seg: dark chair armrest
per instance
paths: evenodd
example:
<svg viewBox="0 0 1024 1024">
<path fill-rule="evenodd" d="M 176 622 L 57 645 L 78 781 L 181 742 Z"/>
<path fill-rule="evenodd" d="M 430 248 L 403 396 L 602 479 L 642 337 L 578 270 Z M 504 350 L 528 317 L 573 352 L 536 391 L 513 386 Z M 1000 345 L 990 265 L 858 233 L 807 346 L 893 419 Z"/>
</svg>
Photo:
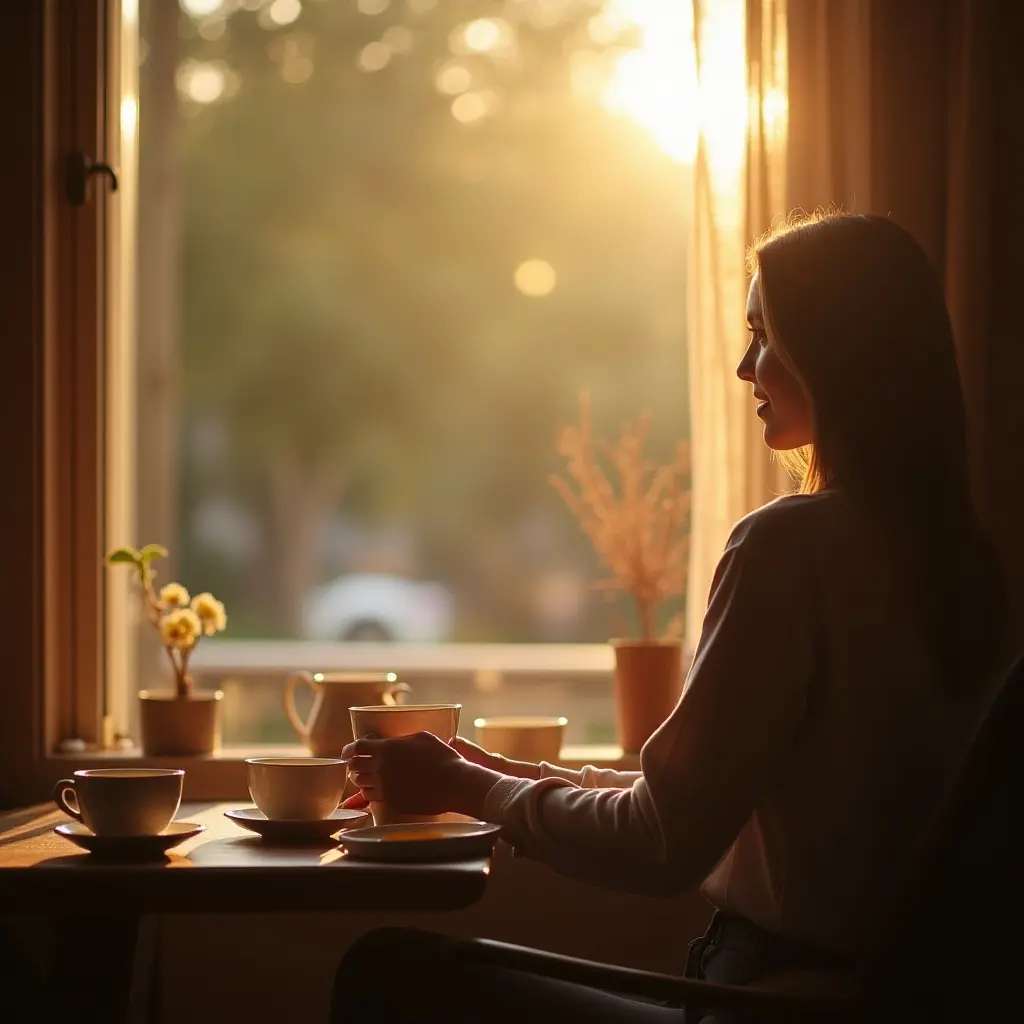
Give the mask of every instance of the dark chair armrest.
<svg viewBox="0 0 1024 1024">
<path fill-rule="evenodd" d="M 862 1006 L 861 995 L 852 989 L 840 992 L 815 992 L 779 991 L 751 986 L 731 986 L 606 964 L 486 939 L 473 939 L 460 943 L 459 956 L 475 962 L 512 970 L 522 970 L 546 977 L 584 985 L 615 993 L 662 1001 L 681 1006 L 688 1005 L 728 1011 L 754 1013 L 761 1019 L 770 1020 L 835 1022 L 854 1019 Z"/>
</svg>

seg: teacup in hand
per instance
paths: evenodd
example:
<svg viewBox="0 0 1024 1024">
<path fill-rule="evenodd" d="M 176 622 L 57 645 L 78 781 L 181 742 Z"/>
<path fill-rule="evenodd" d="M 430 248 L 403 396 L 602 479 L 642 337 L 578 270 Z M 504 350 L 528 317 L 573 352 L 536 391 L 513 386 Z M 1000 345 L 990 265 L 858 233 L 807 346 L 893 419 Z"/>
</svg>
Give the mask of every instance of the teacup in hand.
<svg viewBox="0 0 1024 1024">
<path fill-rule="evenodd" d="M 357 739 L 372 737 L 391 738 L 413 735 L 420 732 L 428 732 L 450 744 L 458 733 L 461 711 L 461 704 L 384 705 L 352 707 L 350 711 L 353 735 Z M 376 825 L 440 820 L 441 815 L 420 815 L 402 814 L 392 809 L 385 803 L 371 802 L 368 807 Z"/>
<path fill-rule="evenodd" d="M 178 810 L 182 795 L 184 771 L 179 769 L 138 769 L 114 768 L 75 771 L 72 778 L 58 780 L 53 792 L 54 801 L 62 811 L 81 822 L 97 836 L 127 837 L 159 834 L 170 824 Z"/>
<path fill-rule="evenodd" d="M 246 758 L 248 769 L 248 786 L 251 799 L 269 820 L 298 820 L 309 821 L 326 819 L 338 808 L 347 779 L 347 765 L 343 759 L 323 757 Z"/>
</svg>

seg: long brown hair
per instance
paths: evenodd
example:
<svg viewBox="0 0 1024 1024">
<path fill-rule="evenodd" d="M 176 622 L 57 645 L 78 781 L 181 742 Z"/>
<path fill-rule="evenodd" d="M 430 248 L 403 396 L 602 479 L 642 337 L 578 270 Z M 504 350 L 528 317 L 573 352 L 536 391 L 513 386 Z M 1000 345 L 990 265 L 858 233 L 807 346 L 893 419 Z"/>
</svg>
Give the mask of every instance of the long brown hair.
<svg viewBox="0 0 1024 1024">
<path fill-rule="evenodd" d="M 988 656 L 1000 658 L 1004 601 L 1001 573 L 972 503 L 965 411 L 953 332 L 939 280 L 921 247 L 907 231 L 885 217 L 830 212 L 787 222 L 753 247 L 751 260 L 757 272 L 768 339 L 801 379 L 812 401 L 815 441 L 806 455 L 801 491 L 835 487 L 846 492 L 878 527 L 888 546 L 896 576 L 928 638 L 938 671 L 953 685 L 970 686 Z M 991 652 L 973 650 L 973 638 L 991 637 Z"/>
</svg>

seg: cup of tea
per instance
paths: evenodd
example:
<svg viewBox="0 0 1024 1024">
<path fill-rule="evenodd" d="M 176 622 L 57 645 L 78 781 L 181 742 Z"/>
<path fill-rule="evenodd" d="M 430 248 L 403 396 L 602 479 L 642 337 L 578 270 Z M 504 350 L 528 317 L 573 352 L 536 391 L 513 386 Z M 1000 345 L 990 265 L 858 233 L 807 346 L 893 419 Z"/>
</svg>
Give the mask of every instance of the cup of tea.
<svg viewBox="0 0 1024 1024">
<path fill-rule="evenodd" d="M 172 821 L 178 810 L 182 797 L 184 770 L 174 769 L 109 768 L 78 770 L 71 777 L 59 780 L 54 787 L 53 800 L 62 811 L 81 822 L 97 836 L 114 837 L 131 837 L 160 834 Z"/>
<path fill-rule="evenodd" d="M 338 808 L 347 779 L 347 763 L 339 758 L 317 757 L 258 757 L 246 759 L 250 796 L 255 804 L 269 820 L 290 820 L 309 821 L 326 819 Z"/>
<path fill-rule="evenodd" d="M 542 761 L 557 762 L 564 739 L 567 719 L 562 717 L 520 716 L 516 717 L 495 717 L 477 718 L 474 722 L 476 742 L 487 750 L 514 760 L 535 763 Z"/>
<path fill-rule="evenodd" d="M 351 707 L 350 712 L 353 735 L 356 739 L 369 737 L 390 738 L 408 736 L 420 732 L 430 732 L 448 744 L 453 741 L 458 731 L 462 706 L 458 704 L 410 704 L 406 705 L 382 705 Z M 385 803 L 371 802 L 369 808 L 375 825 L 439 820 L 440 815 L 413 815 L 397 813 Z"/>
</svg>

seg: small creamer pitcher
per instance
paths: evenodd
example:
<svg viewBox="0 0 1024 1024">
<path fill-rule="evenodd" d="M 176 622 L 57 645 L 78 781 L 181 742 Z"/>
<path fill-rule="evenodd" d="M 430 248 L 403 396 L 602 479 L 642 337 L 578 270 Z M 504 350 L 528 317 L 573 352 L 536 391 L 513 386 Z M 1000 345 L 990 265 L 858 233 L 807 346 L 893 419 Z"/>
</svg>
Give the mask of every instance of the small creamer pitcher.
<svg viewBox="0 0 1024 1024">
<path fill-rule="evenodd" d="M 340 672 L 336 673 L 321 673 L 297 672 L 286 680 L 283 696 L 284 709 L 292 726 L 301 740 L 306 743 L 312 755 L 318 757 L 339 757 L 343 747 L 353 739 L 349 709 L 354 706 L 377 705 L 395 705 L 406 702 L 411 691 L 410 685 L 398 681 L 393 673 Z M 302 720 L 295 706 L 295 690 L 302 683 L 314 690 L 314 702 L 307 721 Z"/>
</svg>

